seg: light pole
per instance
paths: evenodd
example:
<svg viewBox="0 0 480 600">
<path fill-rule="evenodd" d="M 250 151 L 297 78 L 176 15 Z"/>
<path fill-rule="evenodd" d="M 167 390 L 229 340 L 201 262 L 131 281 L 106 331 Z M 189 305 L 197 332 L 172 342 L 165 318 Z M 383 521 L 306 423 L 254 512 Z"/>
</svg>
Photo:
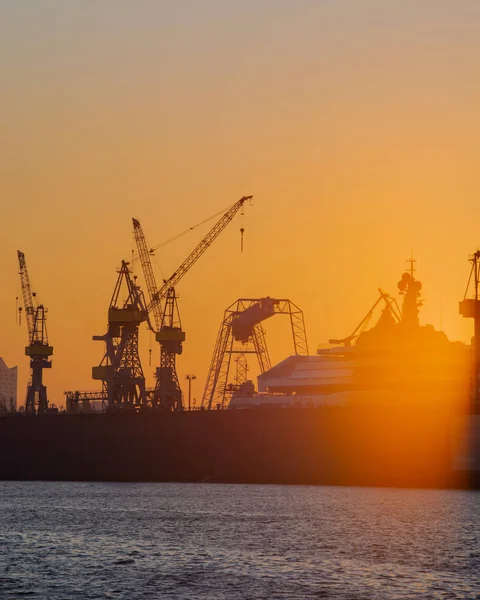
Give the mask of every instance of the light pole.
<svg viewBox="0 0 480 600">
<path fill-rule="evenodd" d="M 188 375 L 187 373 L 186 378 L 188 381 L 188 409 L 190 412 L 191 408 L 191 390 L 192 380 L 194 380 L 197 378 L 196 375 Z"/>
</svg>

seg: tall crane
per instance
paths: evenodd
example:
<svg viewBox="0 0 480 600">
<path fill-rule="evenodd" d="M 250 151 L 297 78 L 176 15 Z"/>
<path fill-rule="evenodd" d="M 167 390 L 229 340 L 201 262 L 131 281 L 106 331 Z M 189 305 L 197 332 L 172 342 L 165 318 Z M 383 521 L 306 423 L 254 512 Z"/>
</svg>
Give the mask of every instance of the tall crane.
<svg viewBox="0 0 480 600">
<path fill-rule="evenodd" d="M 93 367 L 92 372 L 93 379 L 102 381 L 103 392 L 107 402 L 107 410 L 111 411 L 146 407 L 147 401 L 144 376 L 138 349 L 138 333 L 139 325 L 145 321 L 150 324 L 143 295 L 133 279 L 127 262 L 123 260 L 121 266 L 108 311 L 108 329 L 106 334 L 102 336 L 93 336 L 94 340 L 106 342 L 106 350 L 103 358 L 99 366 Z"/>
<path fill-rule="evenodd" d="M 24 252 L 17 251 L 20 270 L 22 292 L 29 339 L 29 344 L 25 349 L 25 354 L 30 357 L 31 378 L 28 384 L 25 409 L 25 414 L 36 415 L 45 414 L 48 410 L 47 388 L 43 383 L 43 370 L 52 366 L 52 362 L 48 359 L 53 353 L 53 347 L 49 345 L 48 340 L 46 322 L 47 310 L 43 304 L 37 304 L 36 295 L 32 290 L 26 264 Z"/>
<path fill-rule="evenodd" d="M 167 292 L 164 305 L 156 304 L 152 309 L 155 326 L 155 339 L 160 345 L 160 365 L 156 370 L 156 383 L 151 400 L 152 408 L 161 408 L 169 410 L 183 410 L 183 398 L 176 370 L 176 355 L 182 354 L 182 344 L 185 339 L 185 333 L 182 329 L 175 290 L 172 286 Z M 155 297 L 158 292 L 156 281 L 145 236 L 141 224 L 137 219 L 133 218 L 134 235 L 150 301 Z"/>
<path fill-rule="evenodd" d="M 147 307 L 148 312 L 154 316 L 156 340 L 161 345 L 160 366 L 156 371 L 156 383 L 152 401 L 153 407 L 160 407 L 172 410 L 182 410 L 183 406 L 181 390 L 176 369 L 176 356 L 182 352 L 182 344 L 185 339 L 185 333 L 181 327 L 175 288 L 178 283 L 228 225 L 243 206 L 253 196 L 244 196 L 230 207 L 221 217 L 207 234 L 171 276 L 165 280 L 161 288 L 157 288 L 148 248 L 142 228 L 138 220 L 133 218 L 134 234 L 150 301 Z"/>
</svg>

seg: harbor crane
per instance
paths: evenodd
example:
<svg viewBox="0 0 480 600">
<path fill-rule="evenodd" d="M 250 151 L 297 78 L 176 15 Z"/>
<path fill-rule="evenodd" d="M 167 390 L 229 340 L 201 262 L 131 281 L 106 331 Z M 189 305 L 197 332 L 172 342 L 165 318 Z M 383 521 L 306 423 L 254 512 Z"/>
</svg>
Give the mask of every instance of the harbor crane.
<svg viewBox="0 0 480 600">
<path fill-rule="evenodd" d="M 19 264 L 25 316 L 27 323 L 29 342 L 25 349 L 25 354 L 30 357 L 31 378 L 28 384 L 25 408 L 25 413 L 31 415 L 42 415 L 48 412 L 47 388 L 43 383 L 43 369 L 51 368 L 52 363 L 49 357 L 53 355 L 53 347 L 49 345 L 46 325 L 47 311 L 43 304 L 38 304 L 35 294 L 32 290 L 26 264 L 24 252 L 17 251 Z"/>
<path fill-rule="evenodd" d="M 163 408 L 169 410 L 183 410 L 183 399 L 176 369 L 176 356 L 182 353 L 182 344 L 185 339 L 185 332 L 182 330 L 175 291 L 173 287 L 167 290 L 164 306 L 158 303 L 151 308 L 155 326 L 155 339 L 160 345 L 160 366 L 156 368 L 155 376 L 156 383 L 151 400 L 153 408 Z M 158 290 L 150 258 L 151 254 L 148 248 L 145 236 L 139 220 L 133 218 L 134 235 L 150 301 L 158 294 Z"/>
<path fill-rule="evenodd" d="M 148 248 L 141 224 L 137 219 L 133 219 L 134 234 L 150 301 L 147 307 L 148 313 L 153 315 L 155 326 L 155 339 L 160 345 L 160 365 L 156 370 L 156 382 L 152 400 L 152 407 L 170 410 L 183 410 L 183 398 L 176 369 L 176 356 L 182 353 L 182 345 L 185 340 L 185 332 L 182 330 L 175 288 L 178 283 L 228 225 L 243 206 L 253 196 L 244 196 L 230 207 L 221 217 L 207 234 L 171 276 L 165 280 L 162 286 L 158 290 L 151 262 L 151 253 Z"/>
<path fill-rule="evenodd" d="M 144 375 L 140 359 L 138 345 L 138 335 L 139 325 L 144 322 L 150 323 L 143 294 L 136 284 L 126 261 L 122 261 L 117 280 L 108 311 L 108 329 L 106 334 L 102 336 L 93 336 L 94 340 L 106 342 L 106 350 L 103 358 L 99 366 L 93 367 L 92 372 L 93 379 L 102 381 L 103 395 L 106 399 L 108 412 L 124 409 L 139 409 L 147 406 L 147 400 Z"/>
</svg>

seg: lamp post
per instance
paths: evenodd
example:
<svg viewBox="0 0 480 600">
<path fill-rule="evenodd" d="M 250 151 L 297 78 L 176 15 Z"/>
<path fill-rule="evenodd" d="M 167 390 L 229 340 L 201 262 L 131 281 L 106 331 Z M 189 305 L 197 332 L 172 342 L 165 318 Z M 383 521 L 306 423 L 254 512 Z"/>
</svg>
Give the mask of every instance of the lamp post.
<svg viewBox="0 0 480 600">
<path fill-rule="evenodd" d="M 197 377 L 194 375 L 188 375 L 187 373 L 186 378 L 188 381 L 188 409 L 190 412 L 191 408 L 191 390 L 192 380 L 195 380 Z"/>
</svg>

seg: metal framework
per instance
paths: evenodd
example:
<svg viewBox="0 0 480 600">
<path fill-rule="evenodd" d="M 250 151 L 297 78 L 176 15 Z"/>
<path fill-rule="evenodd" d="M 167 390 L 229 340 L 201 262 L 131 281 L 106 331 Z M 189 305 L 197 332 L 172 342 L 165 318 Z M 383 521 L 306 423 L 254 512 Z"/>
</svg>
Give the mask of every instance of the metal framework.
<svg viewBox="0 0 480 600">
<path fill-rule="evenodd" d="M 209 371 L 202 401 L 202 408 L 210 410 L 214 408 L 225 408 L 231 395 L 238 390 L 247 381 L 248 367 L 247 355 L 255 354 L 260 372 L 264 372 L 271 368 L 271 364 L 264 332 L 261 323 L 276 314 L 282 314 L 289 315 L 294 349 L 294 353 L 298 355 L 308 355 L 308 345 L 304 319 L 302 310 L 288 299 L 276 299 L 267 297 L 259 299 L 239 299 L 226 309 L 223 320 L 220 326 Z M 229 383 L 229 375 L 233 355 L 236 364 L 235 383 Z"/>
<path fill-rule="evenodd" d="M 27 269 L 24 252 L 17 251 L 20 271 L 21 284 L 26 318 L 29 338 L 29 344 L 25 349 L 25 354 L 30 357 L 31 376 L 27 388 L 25 414 L 36 415 L 45 414 L 48 410 L 47 388 L 43 383 L 43 370 L 52 366 L 51 360 L 48 359 L 53 353 L 53 347 L 49 345 L 46 325 L 47 309 L 41 304 L 36 304 L 36 295 L 32 290 Z"/>
<path fill-rule="evenodd" d="M 158 292 L 154 273 L 151 262 L 151 251 L 149 251 L 144 233 L 139 220 L 133 218 L 134 236 L 143 273 L 147 289 L 149 301 L 153 299 Z M 159 331 L 163 320 L 162 316 L 161 305 L 157 304 L 151 308 L 151 312 L 153 315 L 155 326 L 155 331 Z"/>
<path fill-rule="evenodd" d="M 248 379 L 248 371 L 249 369 L 247 360 L 245 354 L 238 354 L 235 359 L 235 384 L 239 389 Z"/>
<path fill-rule="evenodd" d="M 160 366 L 156 368 L 155 377 L 156 381 L 153 393 L 149 394 L 151 406 L 156 409 L 171 410 L 183 410 L 183 397 L 176 369 L 176 355 L 182 353 L 182 343 L 185 339 L 185 334 L 182 330 L 175 291 L 173 287 L 168 289 L 163 306 L 159 303 L 153 304 L 151 310 L 154 317 L 156 340 L 160 345 Z M 148 249 L 147 242 L 140 223 L 137 219 L 133 219 L 134 235 L 150 302 L 157 296 L 158 292 L 150 257 L 151 253 Z"/>
<path fill-rule="evenodd" d="M 103 393 L 107 400 L 107 410 L 111 411 L 129 409 L 147 408 L 147 398 L 145 384 L 145 379 L 139 355 L 138 344 L 138 328 L 141 323 L 149 320 L 143 295 L 133 279 L 127 262 L 123 260 L 112 297 L 108 313 L 108 329 L 106 334 L 102 336 L 94 336 L 93 340 L 102 341 L 106 344 L 106 350 L 100 365 L 92 368 L 92 377 L 97 380 L 101 380 Z M 121 302 L 121 297 L 127 298 Z"/>
<path fill-rule="evenodd" d="M 89 391 L 68 391 L 64 392 L 66 399 L 66 412 L 69 414 L 73 414 L 95 412 L 95 404 L 100 404 L 101 413 L 105 411 L 107 407 L 107 397 L 103 390 L 91 390 Z"/>
<path fill-rule="evenodd" d="M 172 287 L 168 292 L 165 301 L 160 329 L 156 334 L 156 339 L 160 344 L 160 366 L 156 371 L 156 382 L 153 400 L 154 405 L 166 410 L 183 410 L 183 397 L 176 369 L 176 356 L 182 353 L 185 333 L 182 329 L 175 291 Z"/>
<path fill-rule="evenodd" d="M 182 345 L 185 339 L 185 334 L 181 326 L 175 287 L 184 276 L 228 225 L 237 213 L 252 196 L 247 196 L 242 198 L 229 208 L 169 279 L 165 280 L 163 286 L 158 290 L 151 262 L 151 256 L 142 227 L 138 219 L 133 219 L 134 235 L 147 289 L 149 300 L 147 311 L 153 315 L 155 326 L 156 340 L 160 345 L 160 365 L 156 370 L 156 382 L 154 391 L 149 396 L 149 401 L 152 408 L 167 410 L 183 410 L 183 396 L 176 369 L 176 356 L 182 353 Z"/>
</svg>

